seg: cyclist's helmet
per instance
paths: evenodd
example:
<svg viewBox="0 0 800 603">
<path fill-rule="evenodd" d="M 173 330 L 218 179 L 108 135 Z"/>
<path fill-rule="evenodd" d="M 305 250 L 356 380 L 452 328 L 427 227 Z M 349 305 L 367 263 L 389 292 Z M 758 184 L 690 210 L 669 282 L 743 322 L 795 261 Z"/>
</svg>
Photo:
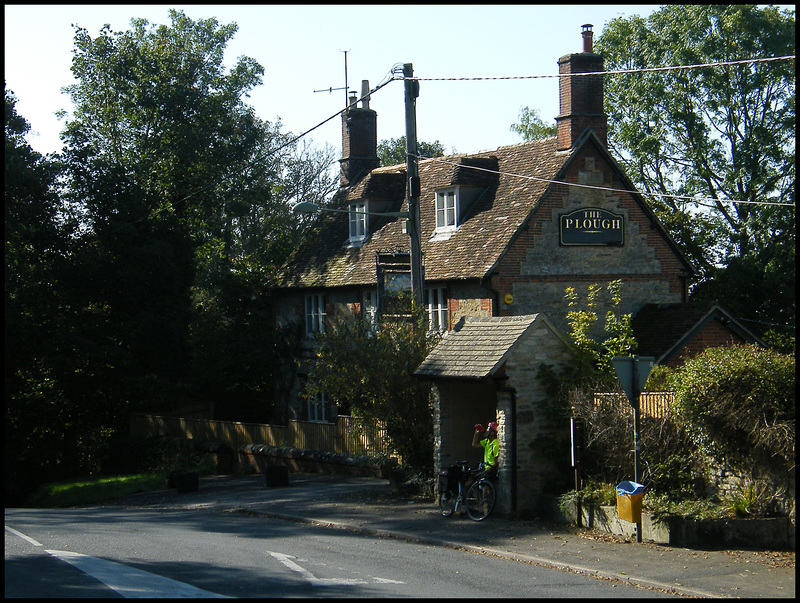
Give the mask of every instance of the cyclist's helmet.
<svg viewBox="0 0 800 603">
<path fill-rule="evenodd" d="M 496 434 L 498 430 L 498 426 L 496 422 L 490 422 L 487 427 L 487 431 L 490 430 L 494 431 Z"/>
</svg>

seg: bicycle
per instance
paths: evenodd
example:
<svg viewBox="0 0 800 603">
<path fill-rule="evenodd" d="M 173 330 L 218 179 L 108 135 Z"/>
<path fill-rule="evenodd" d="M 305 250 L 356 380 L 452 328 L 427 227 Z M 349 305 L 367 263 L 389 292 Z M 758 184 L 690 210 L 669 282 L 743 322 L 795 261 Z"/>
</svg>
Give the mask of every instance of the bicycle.
<svg viewBox="0 0 800 603">
<path fill-rule="evenodd" d="M 474 521 L 482 521 L 492 513 L 496 503 L 496 488 L 491 479 L 483 476 L 466 488 L 468 478 L 476 476 L 484 471 L 482 462 L 477 469 L 468 469 L 468 461 L 459 461 L 444 472 L 440 472 L 437 487 L 437 500 L 440 513 L 445 517 L 450 517 L 464 505 L 466 506 L 467 515 Z"/>
</svg>

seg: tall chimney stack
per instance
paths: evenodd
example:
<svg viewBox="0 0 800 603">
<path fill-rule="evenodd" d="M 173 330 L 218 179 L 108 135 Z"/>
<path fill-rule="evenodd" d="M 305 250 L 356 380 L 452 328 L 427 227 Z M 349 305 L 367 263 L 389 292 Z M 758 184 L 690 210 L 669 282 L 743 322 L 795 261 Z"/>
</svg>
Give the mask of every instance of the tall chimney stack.
<svg viewBox="0 0 800 603">
<path fill-rule="evenodd" d="M 362 80 L 362 94 L 363 100 L 361 109 L 357 105 L 358 95 L 352 91 L 348 100 L 348 107 L 342 114 L 342 139 L 343 143 L 342 158 L 340 162 L 340 187 L 350 186 L 373 169 L 380 166 L 380 161 L 377 155 L 377 113 L 369 107 L 369 80 Z"/>
<path fill-rule="evenodd" d="M 561 77 L 559 82 L 560 98 L 560 114 L 556 119 L 558 131 L 557 150 L 568 150 L 572 148 L 579 137 L 587 128 L 591 128 L 602 142 L 607 147 L 607 118 L 603 109 L 603 75 L 569 77 L 569 74 L 599 72 L 603 71 L 603 56 L 593 53 L 593 33 L 591 24 L 582 25 L 583 52 L 563 56 L 558 61 L 559 73 L 568 77 Z"/>
</svg>

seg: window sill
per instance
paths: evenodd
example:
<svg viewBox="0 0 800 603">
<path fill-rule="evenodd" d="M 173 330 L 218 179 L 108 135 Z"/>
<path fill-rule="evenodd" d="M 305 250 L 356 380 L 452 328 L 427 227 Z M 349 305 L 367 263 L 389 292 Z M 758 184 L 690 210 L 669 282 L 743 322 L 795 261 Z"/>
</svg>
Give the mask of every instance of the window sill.
<svg viewBox="0 0 800 603">
<path fill-rule="evenodd" d="M 444 241 L 449 240 L 457 231 L 457 227 L 452 229 L 434 231 L 433 235 L 429 240 L 429 242 Z"/>
</svg>

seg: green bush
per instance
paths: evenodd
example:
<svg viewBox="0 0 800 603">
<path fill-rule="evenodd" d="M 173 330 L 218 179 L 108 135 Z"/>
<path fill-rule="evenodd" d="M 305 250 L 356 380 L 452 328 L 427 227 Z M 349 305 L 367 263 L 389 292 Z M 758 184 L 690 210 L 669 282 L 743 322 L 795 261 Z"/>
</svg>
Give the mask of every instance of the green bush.
<svg viewBox="0 0 800 603">
<path fill-rule="evenodd" d="M 795 466 L 795 357 L 754 346 L 736 346 L 725 348 L 710 348 L 685 363 L 683 367 L 671 376 L 670 383 L 674 396 L 674 409 L 699 447 L 718 461 L 748 469 L 760 466 L 775 471 L 789 471 Z"/>
</svg>

